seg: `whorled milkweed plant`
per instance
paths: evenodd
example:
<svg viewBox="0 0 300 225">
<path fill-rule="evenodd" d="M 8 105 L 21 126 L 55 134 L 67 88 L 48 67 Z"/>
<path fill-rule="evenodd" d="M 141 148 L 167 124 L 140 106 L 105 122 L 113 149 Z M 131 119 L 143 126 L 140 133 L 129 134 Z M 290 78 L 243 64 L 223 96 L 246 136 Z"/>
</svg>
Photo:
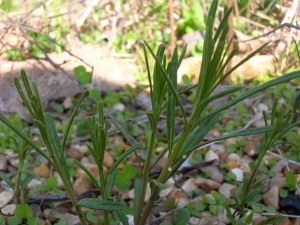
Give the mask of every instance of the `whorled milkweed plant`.
<svg viewBox="0 0 300 225">
<path fill-rule="evenodd" d="M 104 118 L 103 107 L 99 104 L 98 118 L 92 117 L 88 119 L 91 142 L 88 147 L 97 165 L 99 172 L 99 179 L 96 179 L 80 162 L 74 161 L 75 165 L 85 171 L 90 178 L 95 187 L 99 189 L 101 197 L 95 199 L 89 198 L 78 201 L 75 195 L 65 157 L 65 148 L 69 131 L 79 106 L 83 99 L 88 95 L 88 90 L 83 94 L 74 110 L 61 140 L 58 138 L 53 119 L 50 114 L 44 113 L 39 95 L 38 88 L 34 82 L 30 84 L 24 71 L 20 72 L 24 87 L 22 88 L 17 78 L 13 78 L 15 85 L 25 106 L 29 112 L 35 125 L 38 129 L 46 147 L 46 151 L 42 151 L 40 146 L 34 142 L 0 113 L 0 120 L 12 129 L 30 146 L 49 161 L 61 178 L 79 217 L 82 225 L 86 225 L 87 221 L 81 208 L 85 207 L 104 211 L 104 224 L 108 225 L 112 215 L 116 215 L 123 224 L 128 224 L 124 211 L 124 204 L 115 200 L 112 196 L 112 191 L 116 176 L 118 164 L 131 153 L 135 154 L 139 162 L 142 176 L 135 178 L 134 213 L 134 220 L 136 225 L 144 225 L 156 201 L 162 186 L 179 168 L 194 150 L 210 143 L 224 140 L 229 138 L 264 133 L 270 133 L 273 127 L 267 127 L 237 131 L 208 141 L 204 140 L 205 135 L 218 123 L 220 113 L 239 102 L 268 88 L 291 80 L 300 77 L 300 71 L 287 74 L 246 91 L 242 94 L 208 112 L 207 107 L 209 103 L 217 99 L 243 89 L 241 86 L 231 88 L 225 91 L 216 94 L 212 93 L 233 71 L 266 46 L 266 44 L 257 49 L 227 72 L 226 67 L 235 54 L 236 50 L 228 54 L 229 43 L 226 43 L 228 32 L 228 18 L 232 9 L 226 11 L 217 29 L 213 27 L 218 5 L 218 0 L 213 0 L 207 19 L 201 70 L 197 84 L 184 90 L 179 90 L 177 83 L 177 71 L 184 57 L 186 47 L 179 56 L 176 47 L 169 63 L 165 54 L 165 48 L 162 44 L 155 54 L 146 42 L 143 46 L 149 81 L 152 110 L 147 114 L 151 129 L 151 133 L 147 145 L 147 153 L 144 162 L 139 155 L 140 144 L 135 144 L 117 121 L 111 118 L 107 120 Z M 107 130 L 109 122 L 113 124 L 125 137 L 132 147 L 120 156 L 112 167 L 105 173 L 103 169 L 103 158 L 107 140 Z M 168 144 L 159 155 L 155 154 L 157 139 L 157 127 L 161 115 L 166 112 Z M 197 88 L 191 116 L 187 117 L 184 107 L 181 101 L 181 95 L 192 88 Z M 166 166 L 161 171 L 157 178 L 150 178 L 150 170 L 167 154 Z M 182 132 L 175 137 L 176 111 L 178 107 L 183 118 Z M 149 52 L 156 61 L 151 75 L 148 59 Z M 151 194 L 149 201 L 145 201 L 146 189 L 150 182 Z"/>
</svg>

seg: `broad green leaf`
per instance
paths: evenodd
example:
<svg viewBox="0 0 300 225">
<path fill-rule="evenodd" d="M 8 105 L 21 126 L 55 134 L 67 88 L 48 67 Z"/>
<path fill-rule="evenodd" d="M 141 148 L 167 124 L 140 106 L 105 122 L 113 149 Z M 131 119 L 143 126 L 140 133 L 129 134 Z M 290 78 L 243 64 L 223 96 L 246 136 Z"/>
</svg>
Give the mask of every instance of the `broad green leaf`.
<svg viewBox="0 0 300 225">
<path fill-rule="evenodd" d="M 115 211 L 119 211 L 124 209 L 124 207 L 122 203 L 108 200 L 103 200 L 90 198 L 87 198 L 80 200 L 78 204 L 79 206 L 88 208 L 98 210 L 103 210 L 112 212 Z"/>
<path fill-rule="evenodd" d="M 176 221 L 176 225 L 185 225 L 189 223 L 190 218 L 190 214 L 189 210 L 185 208 L 182 208 L 178 210 L 177 213 Z"/>
<path fill-rule="evenodd" d="M 295 187 L 296 183 L 297 185 L 297 180 L 292 171 L 288 171 L 285 176 L 285 185 L 288 187 Z"/>
<path fill-rule="evenodd" d="M 74 68 L 73 72 L 75 77 L 79 82 L 82 85 L 88 85 L 86 84 L 90 83 L 91 79 L 91 73 L 86 71 L 86 68 L 83 66 L 81 65 Z"/>
<path fill-rule="evenodd" d="M 57 178 L 54 176 L 47 178 L 46 181 L 47 186 L 49 191 L 52 191 L 57 188 L 58 184 Z"/>
<path fill-rule="evenodd" d="M 7 221 L 8 225 L 17 225 L 22 224 L 22 219 L 20 217 L 16 216 L 11 216 L 13 217 L 9 217 Z"/>
<path fill-rule="evenodd" d="M 16 206 L 15 211 L 15 215 L 21 218 L 26 219 L 24 218 L 29 218 L 33 216 L 32 210 L 28 204 L 20 204 Z"/>
</svg>

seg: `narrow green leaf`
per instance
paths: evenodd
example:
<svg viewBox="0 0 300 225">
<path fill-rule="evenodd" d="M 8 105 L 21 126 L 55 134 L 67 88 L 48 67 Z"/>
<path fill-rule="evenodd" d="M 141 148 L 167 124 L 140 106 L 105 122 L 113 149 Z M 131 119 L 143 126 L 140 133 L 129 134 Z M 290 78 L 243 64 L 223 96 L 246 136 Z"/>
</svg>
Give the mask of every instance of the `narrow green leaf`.
<svg viewBox="0 0 300 225">
<path fill-rule="evenodd" d="M 266 89 L 277 85 L 282 83 L 286 83 L 291 80 L 300 77 L 300 71 L 295 71 L 274 79 L 256 87 L 248 91 L 229 101 L 223 105 L 219 107 L 208 115 L 206 117 L 202 118 L 202 120 L 213 115 L 213 114 L 218 113 L 225 110 L 225 109 L 229 108 L 234 105 L 253 95 L 254 95 Z"/>
<path fill-rule="evenodd" d="M 40 154 L 46 159 L 51 162 L 51 161 L 47 154 L 40 149 L 34 142 L 23 133 L 20 129 L 15 126 L 1 113 L 0 114 L 0 121 L 1 121 L 17 134 L 20 137 L 26 142 Z"/>
<path fill-rule="evenodd" d="M 117 213 L 123 225 L 129 225 L 128 219 L 124 212 L 122 211 L 118 211 L 115 213 Z"/>
<path fill-rule="evenodd" d="M 183 114 L 184 124 L 186 124 L 186 116 L 184 108 L 181 102 L 180 98 L 176 89 L 169 78 L 167 73 L 163 66 L 160 62 L 159 58 L 157 58 L 148 44 L 144 41 L 144 43 L 148 49 L 155 60 L 157 64 L 160 68 L 162 72 L 161 74 L 165 77 L 164 78 L 168 84 L 172 91 Z"/>
<path fill-rule="evenodd" d="M 47 113 L 46 113 L 45 117 L 45 121 L 46 123 L 49 136 L 51 145 L 54 151 L 58 161 L 62 160 L 60 152 L 61 150 L 61 146 L 59 138 L 57 134 L 56 127 L 55 129 L 55 124 L 51 114 Z"/>
<path fill-rule="evenodd" d="M 156 122 L 157 124 L 155 117 L 152 113 L 147 113 L 147 115 L 150 125 L 151 129 L 154 130 L 156 129 Z"/>
<path fill-rule="evenodd" d="M 108 177 L 107 180 L 107 192 L 108 196 L 112 196 L 113 189 L 115 182 L 115 181 L 117 174 L 118 171 L 116 167 L 110 174 L 111 175 L 106 176 Z"/>
<path fill-rule="evenodd" d="M 147 53 L 146 50 L 145 45 L 142 45 L 143 47 L 144 54 L 145 60 L 147 71 L 149 85 L 150 91 L 151 102 L 152 106 L 152 111 L 154 107 L 154 101 L 153 90 L 153 86 L 151 77 L 149 64 L 148 59 Z"/>
<path fill-rule="evenodd" d="M 137 209 L 138 204 L 140 201 L 139 197 L 140 197 L 141 186 L 141 182 L 140 178 L 135 178 L 134 183 L 134 204 L 133 209 L 135 217 L 136 218 L 139 216 L 136 214 L 138 210 Z"/>
<path fill-rule="evenodd" d="M 80 105 L 84 99 L 85 98 L 89 95 L 89 91 L 86 90 L 82 95 L 74 109 L 71 115 L 67 125 L 64 131 L 62 142 L 61 149 L 61 157 L 63 152 L 63 151 L 65 148 L 66 143 L 67 139 L 68 136 L 73 122 Z"/>
<path fill-rule="evenodd" d="M 214 139 L 201 144 L 196 145 L 190 148 L 184 152 L 184 153 L 188 155 L 193 151 L 208 144 L 221 141 L 232 138 L 238 137 L 255 135 L 257 134 L 264 133 L 270 130 L 270 127 L 263 127 L 261 128 L 254 128 L 243 130 L 238 131 L 234 132 L 231 133 Z"/>
<path fill-rule="evenodd" d="M 297 185 L 297 180 L 292 171 L 288 171 L 285 176 L 285 185 L 288 187 L 295 187 L 296 183 Z"/>
<path fill-rule="evenodd" d="M 98 210 L 103 210 L 112 212 L 115 211 L 119 211 L 124 209 L 124 207 L 122 203 L 108 200 L 104 200 L 89 198 L 85 198 L 81 200 L 80 200 L 78 204 L 79 206 L 88 208 Z"/>
<path fill-rule="evenodd" d="M 175 117 L 176 101 L 175 97 L 171 89 L 172 88 L 168 88 L 168 92 L 167 111 L 167 128 L 168 140 L 168 144 L 169 152 L 171 153 L 173 146 L 173 141 L 175 134 Z M 172 83 L 177 90 L 177 79 L 178 61 L 177 48 L 175 48 L 173 53 L 171 62 L 170 63 L 170 67 L 169 76 Z"/>
<path fill-rule="evenodd" d="M 100 187 L 99 183 L 97 181 L 94 176 L 95 175 L 92 175 L 90 171 L 82 164 L 78 161 L 77 160 L 73 160 L 74 164 L 85 172 L 90 179 L 94 186 L 98 188 L 100 190 L 101 190 Z"/>
</svg>

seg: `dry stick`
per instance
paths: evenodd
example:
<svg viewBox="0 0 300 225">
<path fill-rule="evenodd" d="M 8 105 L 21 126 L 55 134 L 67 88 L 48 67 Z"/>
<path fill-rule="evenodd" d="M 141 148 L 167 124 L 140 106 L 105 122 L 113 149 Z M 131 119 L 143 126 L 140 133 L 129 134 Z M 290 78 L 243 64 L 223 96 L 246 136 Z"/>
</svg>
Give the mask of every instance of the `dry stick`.
<svg viewBox="0 0 300 225">
<path fill-rule="evenodd" d="M 278 155 L 280 154 L 273 153 L 272 151 L 268 150 L 267 153 L 276 157 L 277 158 L 281 159 L 288 162 L 289 163 L 299 166 L 300 166 L 300 162 L 298 162 L 284 158 L 285 157 Z"/>
<path fill-rule="evenodd" d="M 300 26 L 294 25 L 289 23 L 285 23 L 278 26 L 278 27 L 272 30 L 257 37 L 245 40 L 237 41 L 238 42 L 247 42 L 252 41 L 258 39 L 262 37 L 265 37 L 284 27 L 287 27 L 296 29 L 300 30 Z"/>
<path fill-rule="evenodd" d="M 261 213 L 261 215 L 266 216 L 282 216 L 292 218 L 300 218 L 300 215 L 294 215 L 279 213 Z"/>
</svg>

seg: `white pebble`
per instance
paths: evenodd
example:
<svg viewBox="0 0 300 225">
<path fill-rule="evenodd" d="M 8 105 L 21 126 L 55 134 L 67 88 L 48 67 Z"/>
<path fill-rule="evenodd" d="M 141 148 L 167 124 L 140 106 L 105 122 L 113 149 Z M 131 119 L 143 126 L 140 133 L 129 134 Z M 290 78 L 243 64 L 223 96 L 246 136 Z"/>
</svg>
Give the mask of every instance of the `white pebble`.
<svg viewBox="0 0 300 225">
<path fill-rule="evenodd" d="M 237 168 L 233 168 L 231 171 L 234 175 L 235 173 L 236 179 L 236 181 L 241 182 L 243 181 L 243 171 L 241 169 Z"/>
</svg>

